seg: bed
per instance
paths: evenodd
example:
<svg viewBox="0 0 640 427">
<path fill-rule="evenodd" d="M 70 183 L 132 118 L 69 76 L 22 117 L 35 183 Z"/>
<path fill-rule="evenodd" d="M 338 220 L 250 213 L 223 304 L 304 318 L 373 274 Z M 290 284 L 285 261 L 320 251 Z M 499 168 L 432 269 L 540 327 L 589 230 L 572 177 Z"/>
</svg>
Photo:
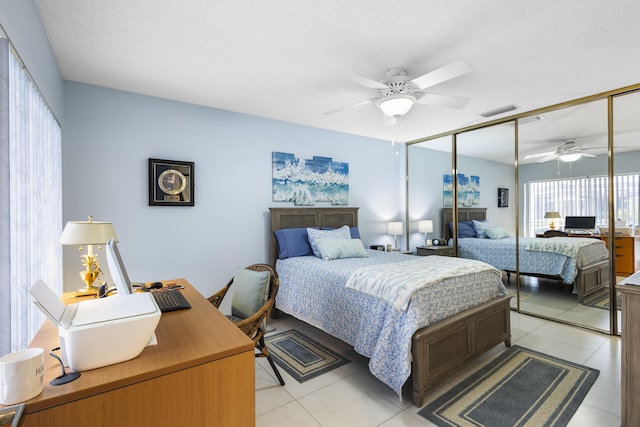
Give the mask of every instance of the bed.
<svg viewBox="0 0 640 427">
<path fill-rule="evenodd" d="M 500 279 L 502 273 L 483 263 L 485 270 L 439 280 L 434 279 L 432 284 L 419 289 L 407 302 L 404 311 L 390 302 L 349 286 L 355 286 L 352 279 L 372 265 L 384 264 L 386 268 L 396 268 L 400 265 L 417 266 L 421 261 L 444 269 L 448 262 L 466 262 L 470 261 L 443 257 L 417 257 L 394 252 L 367 250 L 367 257 L 327 261 L 312 255 L 291 257 L 278 259 L 280 249 L 275 235 L 278 230 L 312 227 L 334 229 L 347 225 L 353 232 L 358 226 L 357 208 L 271 208 L 271 259 L 281 279 L 276 303 L 277 309 L 308 323 L 352 345 L 357 352 L 369 358 L 370 371 L 402 397 L 402 386 L 410 380 L 413 403 L 420 408 L 427 390 L 464 366 L 474 357 L 500 343 L 511 344 L 509 299 Z"/>
<path fill-rule="evenodd" d="M 538 238 L 519 237 L 517 241 L 515 237 L 506 237 L 498 235 L 497 238 L 477 238 L 471 237 L 458 239 L 458 256 L 483 261 L 509 274 L 516 271 L 516 252 L 518 252 L 519 274 L 554 279 L 561 283 L 572 287 L 580 303 L 584 302 L 585 297 L 601 289 L 609 287 L 609 254 L 605 244 L 597 239 L 568 237 Z M 458 208 L 459 236 L 467 235 L 461 225 L 470 221 L 486 221 L 486 208 Z M 442 234 L 447 238 L 451 237 L 450 226 L 453 220 L 452 208 L 442 208 Z M 516 251 L 516 243 L 521 250 Z"/>
</svg>

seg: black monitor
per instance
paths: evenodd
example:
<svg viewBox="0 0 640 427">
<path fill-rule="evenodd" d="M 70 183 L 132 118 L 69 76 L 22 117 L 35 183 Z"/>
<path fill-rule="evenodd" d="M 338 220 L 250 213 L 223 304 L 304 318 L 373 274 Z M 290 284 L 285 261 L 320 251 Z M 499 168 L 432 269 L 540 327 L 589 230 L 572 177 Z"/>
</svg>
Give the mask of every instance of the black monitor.
<svg viewBox="0 0 640 427">
<path fill-rule="evenodd" d="M 573 230 L 575 229 L 580 230 L 591 230 L 595 229 L 596 225 L 596 216 L 566 216 L 565 219 L 564 230 Z"/>
</svg>

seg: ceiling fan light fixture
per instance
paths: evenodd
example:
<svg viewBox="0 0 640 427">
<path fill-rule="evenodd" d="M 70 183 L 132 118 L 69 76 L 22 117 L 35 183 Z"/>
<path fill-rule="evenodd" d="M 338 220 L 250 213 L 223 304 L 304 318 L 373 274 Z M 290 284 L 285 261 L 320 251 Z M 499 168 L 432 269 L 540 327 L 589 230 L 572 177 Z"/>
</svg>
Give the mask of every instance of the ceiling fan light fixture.
<svg viewBox="0 0 640 427">
<path fill-rule="evenodd" d="M 377 105 L 383 112 L 385 114 L 391 117 L 401 116 L 407 113 L 411 108 L 416 101 L 416 98 L 410 95 L 400 94 L 395 95 L 391 95 L 383 98 L 379 101 Z"/>
<path fill-rule="evenodd" d="M 582 154 L 580 153 L 571 153 L 567 154 L 564 154 L 559 156 L 559 159 L 565 162 L 572 162 L 576 161 L 582 157 Z"/>
</svg>

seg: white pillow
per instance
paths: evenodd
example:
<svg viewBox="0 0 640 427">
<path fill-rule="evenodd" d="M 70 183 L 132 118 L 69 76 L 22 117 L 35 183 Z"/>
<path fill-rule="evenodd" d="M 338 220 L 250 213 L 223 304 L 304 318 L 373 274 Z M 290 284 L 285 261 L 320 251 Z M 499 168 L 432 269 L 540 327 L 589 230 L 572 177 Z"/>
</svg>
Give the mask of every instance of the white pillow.
<svg viewBox="0 0 640 427">
<path fill-rule="evenodd" d="M 361 240 L 359 239 L 335 239 L 325 238 L 317 241 L 317 246 L 323 260 L 331 260 L 349 258 L 363 258 L 369 256 Z"/>
<path fill-rule="evenodd" d="M 497 227 L 492 227 L 485 229 L 485 232 L 487 236 L 491 239 L 500 239 L 504 238 L 509 237 L 509 233 L 508 232 L 505 228 L 500 226 L 495 226 Z"/>
<path fill-rule="evenodd" d="M 479 238 L 483 238 L 487 237 L 485 230 L 494 227 L 490 222 L 486 220 L 484 221 L 472 220 L 473 222 L 473 227 L 475 228 L 476 232 L 476 237 Z"/>
<path fill-rule="evenodd" d="M 334 239 L 351 239 L 350 228 L 346 225 L 336 229 L 323 230 L 311 228 L 307 228 L 308 239 L 311 247 L 315 256 L 321 257 L 320 253 L 318 250 L 317 244 L 318 240 L 327 238 Z"/>
</svg>

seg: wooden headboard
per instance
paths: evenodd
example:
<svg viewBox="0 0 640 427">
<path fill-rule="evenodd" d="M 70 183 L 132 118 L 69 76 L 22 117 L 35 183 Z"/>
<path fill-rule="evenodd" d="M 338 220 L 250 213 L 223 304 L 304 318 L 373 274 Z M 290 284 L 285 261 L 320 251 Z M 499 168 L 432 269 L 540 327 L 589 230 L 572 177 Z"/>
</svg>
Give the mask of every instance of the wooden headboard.
<svg viewBox="0 0 640 427">
<path fill-rule="evenodd" d="M 486 216 L 487 208 L 458 208 L 458 222 L 461 222 L 473 220 L 486 220 Z M 442 208 L 441 213 L 441 235 L 446 237 L 447 240 L 452 237 L 448 224 L 453 222 L 453 208 Z"/>
<path fill-rule="evenodd" d="M 358 226 L 358 207 L 344 207 L 340 208 L 332 207 L 330 208 L 270 208 L 271 230 L 271 236 L 270 257 L 271 263 L 274 267 L 278 254 L 277 241 L 275 237 L 274 231 L 287 228 L 316 227 L 338 228 L 344 225 L 351 227 Z"/>
</svg>

